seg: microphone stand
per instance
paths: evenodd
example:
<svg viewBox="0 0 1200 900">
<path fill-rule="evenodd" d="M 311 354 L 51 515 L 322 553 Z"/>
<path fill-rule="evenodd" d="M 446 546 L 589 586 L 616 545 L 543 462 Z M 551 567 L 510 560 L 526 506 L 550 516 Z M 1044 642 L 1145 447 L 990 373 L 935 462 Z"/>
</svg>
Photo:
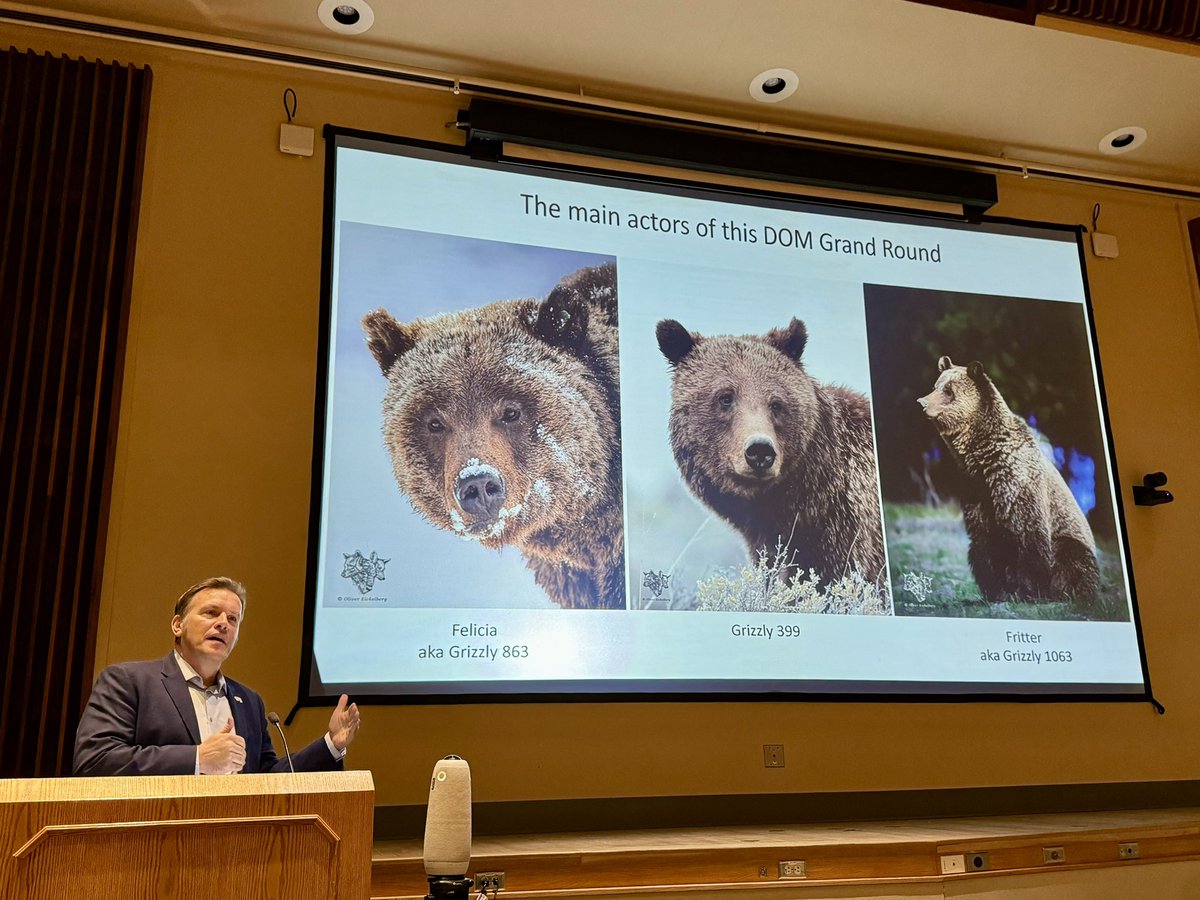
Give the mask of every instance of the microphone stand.
<svg viewBox="0 0 1200 900">
<path fill-rule="evenodd" d="M 463 876 L 428 875 L 429 892 L 426 896 L 426 900 L 471 900 L 471 893 L 473 886 L 473 879 Z"/>
<path fill-rule="evenodd" d="M 295 773 L 294 767 L 284 732 L 281 726 L 279 716 L 274 712 L 270 712 L 267 717 L 268 721 L 275 726 L 281 737 L 286 757 L 291 773 Z"/>
</svg>

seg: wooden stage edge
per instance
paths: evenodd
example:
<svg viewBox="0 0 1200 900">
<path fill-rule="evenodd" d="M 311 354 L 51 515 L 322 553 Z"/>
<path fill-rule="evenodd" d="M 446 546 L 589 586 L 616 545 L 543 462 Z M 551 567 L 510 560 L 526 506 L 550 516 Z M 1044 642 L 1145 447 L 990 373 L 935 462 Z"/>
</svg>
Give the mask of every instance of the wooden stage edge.
<svg viewBox="0 0 1200 900">
<path fill-rule="evenodd" d="M 504 872 L 506 897 L 766 889 L 795 892 L 800 886 L 887 885 L 964 882 L 985 877 L 1121 867 L 1200 859 L 1200 808 L 1190 808 L 829 824 L 748 826 L 481 837 L 474 840 L 470 873 Z M 424 897 L 427 889 L 420 840 L 378 841 L 373 849 L 371 897 L 377 900 Z M 803 861 L 804 878 L 784 876 L 780 863 Z M 962 863 L 962 873 L 943 873 L 945 863 Z"/>
</svg>

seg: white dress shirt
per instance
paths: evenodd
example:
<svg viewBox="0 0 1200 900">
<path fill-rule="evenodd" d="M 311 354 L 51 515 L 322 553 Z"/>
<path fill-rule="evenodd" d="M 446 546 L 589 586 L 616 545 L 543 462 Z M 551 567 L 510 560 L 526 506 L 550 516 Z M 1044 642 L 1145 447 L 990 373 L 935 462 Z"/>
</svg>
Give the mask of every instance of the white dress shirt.
<svg viewBox="0 0 1200 900">
<path fill-rule="evenodd" d="M 232 717 L 224 675 L 218 672 L 217 681 L 211 686 L 204 685 L 203 679 L 176 650 L 175 659 L 188 686 L 196 717 L 201 742 L 221 730 Z M 335 761 L 341 761 L 345 756 L 346 752 L 344 748 L 340 750 L 333 744 L 331 736 L 327 731 L 325 738 L 326 747 Z M 199 748 L 197 748 L 194 774 L 200 775 Z M 236 725 L 230 732 L 236 734 Z"/>
<path fill-rule="evenodd" d="M 196 717 L 201 743 L 213 734 L 219 732 L 232 717 L 224 676 L 219 673 L 216 681 L 211 687 L 204 684 L 203 679 L 176 650 L 174 657 L 189 687 L 189 691 Z M 197 748 L 194 774 L 200 775 L 199 748 Z M 230 733 L 236 733 L 235 727 Z"/>
</svg>

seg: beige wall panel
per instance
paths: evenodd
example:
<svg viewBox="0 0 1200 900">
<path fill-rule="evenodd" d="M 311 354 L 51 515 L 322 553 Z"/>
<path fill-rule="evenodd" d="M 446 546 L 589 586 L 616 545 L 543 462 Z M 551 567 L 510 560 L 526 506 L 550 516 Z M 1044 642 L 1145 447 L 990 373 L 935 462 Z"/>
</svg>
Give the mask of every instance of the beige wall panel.
<svg viewBox="0 0 1200 900">
<path fill-rule="evenodd" d="M 242 640 L 227 670 L 262 693 L 269 708 L 285 714 L 295 699 L 299 668 L 306 551 L 323 197 L 323 147 L 310 160 L 284 156 L 276 148 L 284 88 L 293 86 L 299 96 L 299 125 L 333 124 L 434 140 L 458 139 L 445 125 L 465 99 L 441 92 L 4 24 L 0 40 L 19 46 L 151 65 L 154 71 L 153 97 L 96 665 L 166 653 L 171 602 L 187 583 L 218 572 L 239 577 L 249 585 L 250 599 Z M 1124 498 L 1144 472 L 1165 469 L 1180 503 L 1153 509 L 1129 508 L 1129 528 L 1154 688 L 1169 710 L 1160 718 L 1145 704 L 1043 704 L 715 703 L 369 707 L 349 764 L 374 770 L 379 804 L 423 804 L 431 763 L 451 751 L 471 761 L 477 801 L 702 794 L 841 791 L 1200 778 L 1195 747 L 1200 740 L 1190 564 L 1197 547 L 1200 435 L 1193 399 L 1200 395 L 1200 355 L 1191 264 L 1180 221 L 1200 214 L 1200 206 L 1131 192 L 1003 177 L 997 215 L 1090 224 L 1093 203 L 1102 202 L 1101 225 L 1120 239 L 1120 259 L 1088 261 Z M 293 744 L 324 729 L 325 712 L 306 709 L 292 727 Z M 764 770 L 761 744 L 786 744 L 787 768 Z"/>
</svg>

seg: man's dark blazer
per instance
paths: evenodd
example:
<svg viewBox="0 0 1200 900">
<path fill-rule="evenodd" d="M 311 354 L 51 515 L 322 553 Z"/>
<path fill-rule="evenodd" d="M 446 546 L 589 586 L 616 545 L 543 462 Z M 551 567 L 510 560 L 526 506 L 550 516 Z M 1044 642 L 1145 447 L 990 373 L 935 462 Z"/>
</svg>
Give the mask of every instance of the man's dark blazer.
<svg viewBox="0 0 1200 900">
<path fill-rule="evenodd" d="M 200 735 L 190 690 L 172 652 L 163 659 L 115 664 L 102 670 L 79 724 L 75 746 L 73 769 L 75 775 L 195 774 Z M 246 762 L 242 772 L 288 771 L 288 762 L 277 757 L 268 730 L 263 701 L 257 693 L 226 677 L 226 687 L 236 733 L 246 741 Z M 296 771 L 315 771 L 341 769 L 322 738 L 292 755 Z"/>
</svg>

